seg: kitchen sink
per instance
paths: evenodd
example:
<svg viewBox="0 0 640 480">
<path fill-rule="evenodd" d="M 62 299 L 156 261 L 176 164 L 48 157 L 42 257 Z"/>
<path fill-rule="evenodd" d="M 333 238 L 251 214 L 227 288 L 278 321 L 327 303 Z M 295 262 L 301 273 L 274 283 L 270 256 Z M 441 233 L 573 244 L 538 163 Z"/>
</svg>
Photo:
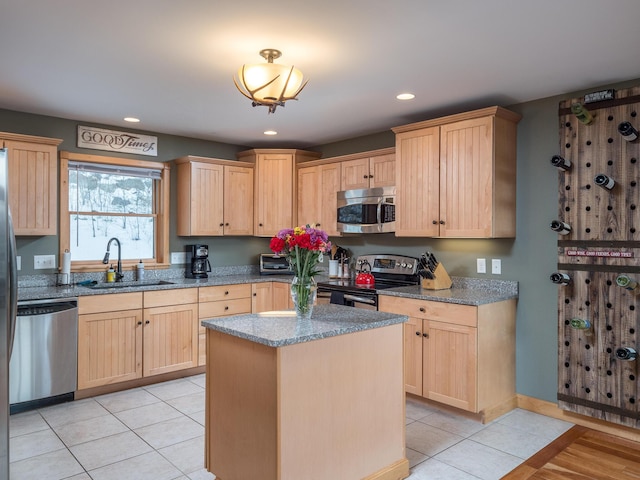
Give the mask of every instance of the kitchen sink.
<svg viewBox="0 0 640 480">
<path fill-rule="evenodd" d="M 160 280 L 158 281 L 154 281 L 140 282 L 136 281 L 126 282 L 104 283 L 91 284 L 87 285 L 80 285 L 88 288 L 98 290 L 104 289 L 107 290 L 115 289 L 132 288 L 141 288 L 146 287 L 166 285 L 171 285 L 175 282 Z"/>
</svg>

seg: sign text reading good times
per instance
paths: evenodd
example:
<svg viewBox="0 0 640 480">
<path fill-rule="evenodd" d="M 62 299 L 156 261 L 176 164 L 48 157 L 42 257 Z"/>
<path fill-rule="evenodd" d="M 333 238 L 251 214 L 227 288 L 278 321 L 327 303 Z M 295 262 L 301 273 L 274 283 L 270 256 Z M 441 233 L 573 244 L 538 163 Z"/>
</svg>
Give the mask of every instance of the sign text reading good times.
<svg viewBox="0 0 640 480">
<path fill-rule="evenodd" d="M 103 129 L 78 125 L 77 147 L 109 151 L 113 151 L 151 156 L 157 156 L 157 137 Z"/>
</svg>

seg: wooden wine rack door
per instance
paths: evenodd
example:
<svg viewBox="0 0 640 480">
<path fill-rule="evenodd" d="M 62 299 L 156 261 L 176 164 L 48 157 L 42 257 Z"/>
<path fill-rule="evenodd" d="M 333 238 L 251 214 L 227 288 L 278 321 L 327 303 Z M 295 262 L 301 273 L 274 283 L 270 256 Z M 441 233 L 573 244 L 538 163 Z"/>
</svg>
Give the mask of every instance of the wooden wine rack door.
<svg viewBox="0 0 640 480">
<path fill-rule="evenodd" d="M 557 219 L 570 225 L 571 233 L 558 236 L 558 271 L 571 276 L 570 284 L 559 287 L 559 349 L 558 400 L 561 408 L 578 413 L 637 428 L 640 424 L 638 368 L 640 353 L 637 360 L 621 360 L 616 353 L 619 349 L 627 347 L 640 351 L 637 314 L 640 307 L 640 289 L 630 291 L 616 285 L 618 275 L 623 274 L 640 281 L 640 140 L 626 141 L 618 131 L 618 124 L 627 121 L 640 131 L 640 87 L 616 91 L 615 99 L 585 105 L 595 118 L 590 125 L 581 124 L 570 109 L 572 103 L 584 101 L 581 97 L 561 102 L 559 106 L 560 130 L 560 155 L 571 162 L 571 169 L 559 172 L 559 210 Z M 595 177 L 601 173 L 615 180 L 615 186 L 610 191 L 595 184 Z M 592 326 L 588 329 L 577 329 L 570 324 L 571 319 L 587 320 Z"/>
</svg>

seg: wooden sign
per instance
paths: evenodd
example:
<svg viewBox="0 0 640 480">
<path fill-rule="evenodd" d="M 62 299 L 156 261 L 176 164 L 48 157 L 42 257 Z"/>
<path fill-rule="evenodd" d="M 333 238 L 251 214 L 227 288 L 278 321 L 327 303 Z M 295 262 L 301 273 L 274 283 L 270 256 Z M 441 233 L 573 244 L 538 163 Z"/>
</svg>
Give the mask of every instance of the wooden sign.
<svg viewBox="0 0 640 480">
<path fill-rule="evenodd" d="M 157 148 L 158 142 L 157 137 L 153 136 L 116 131 L 78 125 L 77 146 L 83 148 L 143 155 L 152 156 L 157 156 Z"/>
</svg>

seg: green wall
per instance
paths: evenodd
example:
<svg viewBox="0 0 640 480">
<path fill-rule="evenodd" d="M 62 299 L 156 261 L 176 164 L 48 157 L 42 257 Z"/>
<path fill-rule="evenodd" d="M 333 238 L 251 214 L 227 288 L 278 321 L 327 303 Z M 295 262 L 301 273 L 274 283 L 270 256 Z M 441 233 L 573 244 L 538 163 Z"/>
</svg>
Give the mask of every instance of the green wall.
<svg viewBox="0 0 640 480">
<path fill-rule="evenodd" d="M 549 281 L 549 275 L 556 269 L 557 257 L 556 245 L 557 237 L 547 226 L 558 215 L 557 192 L 557 170 L 550 165 L 549 158 L 558 151 L 559 141 L 558 103 L 562 100 L 586 93 L 582 91 L 506 107 L 523 115 L 518 127 L 517 194 L 517 237 L 513 239 L 485 240 L 396 238 L 393 234 L 354 236 L 331 239 L 356 254 L 386 252 L 417 255 L 427 249 L 432 250 L 452 275 L 515 280 L 519 282 L 520 292 L 518 303 L 516 345 L 517 392 L 521 394 L 555 402 L 557 377 L 557 287 Z M 268 251 L 268 239 L 239 237 L 190 238 L 177 236 L 171 231 L 171 251 L 182 251 L 184 244 L 205 243 L 210 246 L 212 266 L 256 264 L 258 253 Z M 60 149 L 75 151 L 76 126 L 79 122 L 0 110 L 0 130 L 66 139 Z M 159 137 L 159 162 L 189 154 L 234 159 L 236 152 L 248 148 L 154 133 Z M 378 134 L 334 143 L 314 148 L 328 157 L 393 146 L 395 138 L 389 130 Z M 25 263 L 25 257 L 32 264 L 34 254 L 58 254 L 58 243 L 56 237 L 18 238 L 19 254 L 23 255 L 23 274 L 34 272 Z M 489 266 L 491 258 L 501 258 L 503 275 L 475 274 L 476 258 L 486 258 Z M 586 91 L 594 91 L 606 88 L 625 88 L 640 84 L 640 79 L 614 85 L 596 86 Z M 171 222 L 175 224 L 176 206 L 173 198 L 171 209 Z M 127 128 L 104 126 L 117 130 L 131 130 Z M 175 174 L 171 186 L 175 192 Z"/>
</svg>

